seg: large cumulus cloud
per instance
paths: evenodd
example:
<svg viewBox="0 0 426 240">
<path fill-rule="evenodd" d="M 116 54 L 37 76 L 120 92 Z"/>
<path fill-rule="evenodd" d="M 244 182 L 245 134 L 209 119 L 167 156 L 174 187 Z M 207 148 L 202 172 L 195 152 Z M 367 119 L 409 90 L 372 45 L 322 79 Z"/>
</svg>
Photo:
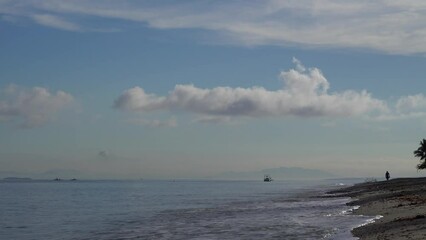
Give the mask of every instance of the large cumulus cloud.
<svg viewBox="0 0 426 240">
<path fill-rule="evenodd" d="M 275 91 L 269 90 L 262 87 L 241 88 L 217 87 L 210 89 L 199 88 L 192 85 L 178 85 L 165 96 L 158 96 L 147 92 L 142 88 L 138 86 L 125 91 L 115 100 L 114 105 L 117 109 L 134 112 L 173 111 L 178 111 L 192 113 L 198 116 L 234 118 L 239 117 L 266 117 L 277 116 L 286 117 L 290 116 L 303 117 L 342 117 L 359 116 L 365 114 L 384 113 L 390 111 L 384 101 L 375 98 L 366 91 L 354 91 L 350 90 L 339 92 L 329 92 L 330 84 L 321 71 L 317 68 L 306 68 L 295 58 L 296 68 L 284 71 L 279 75 L 283 82 L 283 88 Z"/>
</svg>

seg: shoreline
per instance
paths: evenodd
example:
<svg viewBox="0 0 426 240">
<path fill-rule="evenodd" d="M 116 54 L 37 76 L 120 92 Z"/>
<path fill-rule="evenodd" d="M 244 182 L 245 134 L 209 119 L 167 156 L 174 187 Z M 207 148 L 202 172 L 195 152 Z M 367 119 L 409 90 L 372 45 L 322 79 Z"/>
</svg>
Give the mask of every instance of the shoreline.
<svg viewBox="0 0 426 240">
<path fill-rule="evenodd" d="M 346 204 L 349 206 L 358 206 L 360 207 L 352 212 L 356 215 L 361 215 L 374 217 L 381 216 L 373 222 L 353 229 L 352 234 L 362 240 L 383 239 L 426 239 L 426 178 L 400 178 L 387 181 L 383 181 L 360 183 L 353 186 L 327 192 L 338 197 L 351 197 L 352 201 Z"/>
</svg>

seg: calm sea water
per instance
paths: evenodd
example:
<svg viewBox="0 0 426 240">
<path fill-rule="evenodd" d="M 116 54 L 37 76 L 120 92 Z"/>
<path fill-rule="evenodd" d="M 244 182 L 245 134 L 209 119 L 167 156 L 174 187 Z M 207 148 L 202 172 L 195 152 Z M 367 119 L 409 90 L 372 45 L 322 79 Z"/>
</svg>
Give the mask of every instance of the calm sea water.
<svg viewBox="0 0 426 240">
<path fill-rule="evenodd" d="M 316 198 L 326 191 L 337 187 L 338 181 L 305 182 L 289 181 L 277 181 L 266 183 L 259 181 L 149 181 L 64 181 L 0 182 L 0 239 L 14 239 L 18 240 L 41 239 L 45 240 L 56 239 L 353 239 L 349 230 L 363 223 L 369 218 L 349 214 L 349 208 L 345 204 L 349 199 L 335 198 Z"/>
</svg>

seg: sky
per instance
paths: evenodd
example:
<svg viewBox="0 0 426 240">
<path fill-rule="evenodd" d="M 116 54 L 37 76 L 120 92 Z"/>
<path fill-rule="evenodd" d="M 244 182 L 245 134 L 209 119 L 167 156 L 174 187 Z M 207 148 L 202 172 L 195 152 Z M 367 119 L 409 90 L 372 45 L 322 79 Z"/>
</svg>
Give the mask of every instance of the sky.
<svg viewBox="0 0 426 240">
<path fill-rule="evenodd" d="M 401 1 L 389 0 L 365 1 L 311 0 L 286 1 L 268 0 L 191 1 L 61 0 L 0 0 L 0 172 L 32 175 L 52 171 L 74 171 L 77 177 L 119 179 L 158 178 L 202 178 L 228 171 L 242 172 L 281 167 L 300 167 L 324 170 L 343 177 L 361 177 L 382 176 L 387 169 L 394 176 L 424 176 L 415 169 L 419 161 L 412 154 L 426 134 L 426 67 L 426 2 L 417 0 Z"/>
</svg>

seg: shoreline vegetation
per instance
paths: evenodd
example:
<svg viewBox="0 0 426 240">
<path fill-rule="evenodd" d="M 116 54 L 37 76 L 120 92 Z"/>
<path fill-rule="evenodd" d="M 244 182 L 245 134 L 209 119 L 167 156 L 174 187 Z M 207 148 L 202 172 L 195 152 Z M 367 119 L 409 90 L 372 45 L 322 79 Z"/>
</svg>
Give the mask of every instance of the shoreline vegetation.
<svg viewBox="0 0 426 240">
<path fill-rule="evenodd" d="M 360 206 L 358 209 L 354 210 L 354 214 L 359 215 L 372 216 L 373 219 L 376 216 L 382 216 L 371 223 L 358 227 L 352 230 L 352 234 L 362 240 L 383 239 L 426 239 L 426 178 L 400 178 L 387 181 L 368 182 L 357 184 L 353 186 L 332 191 L 328 193 L 340 197 L 351 197 L 353 200 L 346 205 L 353 206 Z"/>
</svg>

